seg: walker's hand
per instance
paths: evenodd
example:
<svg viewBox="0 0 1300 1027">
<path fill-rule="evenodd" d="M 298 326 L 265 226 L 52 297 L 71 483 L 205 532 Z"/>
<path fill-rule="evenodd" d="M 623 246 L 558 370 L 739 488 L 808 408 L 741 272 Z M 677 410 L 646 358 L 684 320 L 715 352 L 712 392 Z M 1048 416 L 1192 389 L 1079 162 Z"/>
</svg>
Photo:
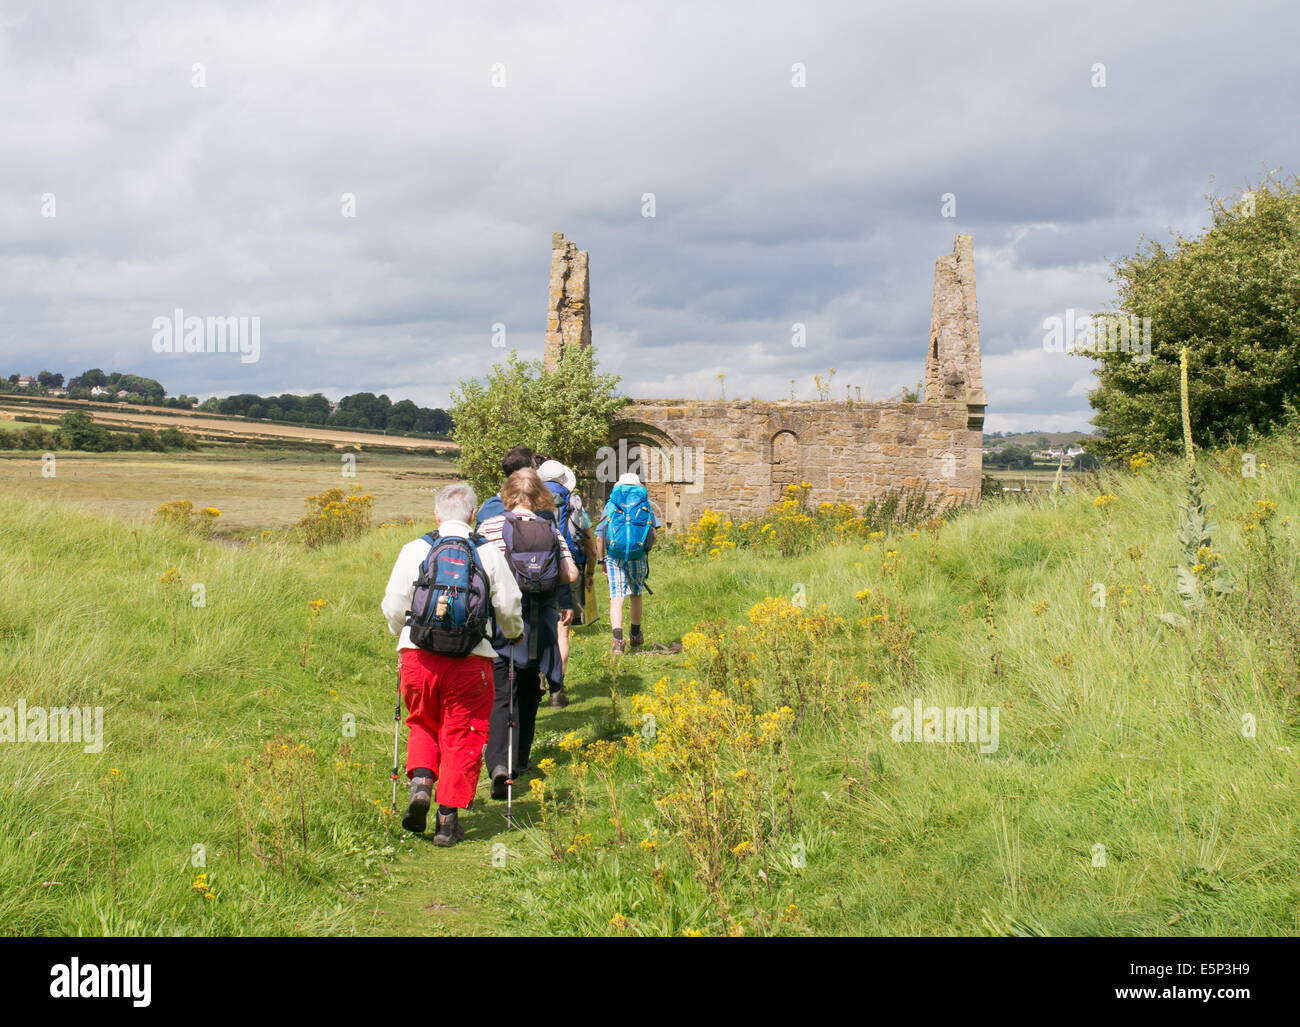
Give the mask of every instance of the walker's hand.
<svg viewBox="0 0 1300 1027">
<path fill-rule="evenodd" d="M 570 609 L 564 609 L 559 612 L 559 623 L 566 626 L 570 625 L 574 619 L 574 610 Z"/>
</svg>

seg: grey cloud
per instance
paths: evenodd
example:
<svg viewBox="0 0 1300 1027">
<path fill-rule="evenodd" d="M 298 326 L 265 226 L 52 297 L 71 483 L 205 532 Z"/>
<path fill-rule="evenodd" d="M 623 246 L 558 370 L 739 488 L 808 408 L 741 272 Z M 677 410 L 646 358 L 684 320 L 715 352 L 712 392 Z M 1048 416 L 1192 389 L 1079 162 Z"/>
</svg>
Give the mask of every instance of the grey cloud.
<svg viewBox="0 0 1300 1027">
<path fill-rule="evenodd" d="M 6 97 L 7 157 L 0 180 L 0 370 L 116 368 L 157 376 L 175 392 L 372 389 L 443 405 L 457 378 L 484 373 L 501 356 L 488 335 L 498 321 L 525 356 L 541 356 L 551 232 L 559 229 L 591 253 L 593 330 L 602 361 L 633 395 L 715 395 L 723 372 L 728 396 L 812 394 L 812 375 L 837 367 L 836 383 L 861 384 L 878 397 L 921 376 L 934 262 L 959 230 L 974 233 L 991 428 L 1085 426 L 1087 365 L 1065 367 L 1041 351 L 1041 319 L 1065 308 L 1100 309 L 1113 297 L 1104 262 L 1132 251 L 1140 236 L 1198 229 L 1210 176 L 1226 191 L 1258 178 L 1263 165 L 1296 167 L 1296 140 L 1283 132 L 1300 77 L 1290 51 L 1300 14 L 1288 3 L 1110 3 L 1065 10 L 1034 4 L 919 3 L 883 8 L 844 1 L 795 5 L 762 1 L 737 9 L 681 3 L 586 7 L 518 1 L 483 10 L 417 4 L 243 4 L 8 5 L 0 26 L 0 89 Z M 197 314 L 249 313 L 264 319 L 261 363 L 156 356 L 148 347 L 150 320 L 178 306 Z M 58 219 L 38 216 L 45 192 L 57 194 Z M 789 345 L 794 321 L 808 325 L 807 349 Z M 356 194 L 358 218 L 340 217 L 341 194 Z M 790 88 L 793 63 L 807 65 L 807 89 Z M 939 217 L 942 194 L 956 194 L 957 218 Z M 658 218 L 639 216 L 644 192 L 656 194 Z M 1106 63 L 1107 88 L 1090 87 L 1091 66 Z M 190 87 L 192 63 L 206 65 L 207 88 Z M 507 89 L 490 87 L 493 63 L 506 65 Z"/>
</svg>

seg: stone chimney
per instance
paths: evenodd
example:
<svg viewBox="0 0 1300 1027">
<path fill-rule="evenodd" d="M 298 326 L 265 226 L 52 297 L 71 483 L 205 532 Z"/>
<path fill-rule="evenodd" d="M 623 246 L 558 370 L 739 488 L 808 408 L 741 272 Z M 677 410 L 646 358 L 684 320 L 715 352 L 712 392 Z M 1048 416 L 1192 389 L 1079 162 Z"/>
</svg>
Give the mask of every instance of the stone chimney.
<svg viewBox="0 0 1300 1027">
<path fill-rule="evenodd" d="M 562 233 L 555 232 L 552 241 L 552 256 L 544 365 L 546 370 L 553 370 L 568 346 L 586 347 L 591 344 L 588 268 L 588 253 L 577 249 L 576 244 L 565 239 Z"/>
<path fill-rule="evenodd" d="M 983 387 L 972 236 L 960 234 L 955 237 L 953 254 L 942 256 L 936 261 L 931 326 L 925 373 L 925 401 L 930 402 L 966 402 L 968 409 L 968 428 L 982 429 L 987 396 Z"/>
</svg>

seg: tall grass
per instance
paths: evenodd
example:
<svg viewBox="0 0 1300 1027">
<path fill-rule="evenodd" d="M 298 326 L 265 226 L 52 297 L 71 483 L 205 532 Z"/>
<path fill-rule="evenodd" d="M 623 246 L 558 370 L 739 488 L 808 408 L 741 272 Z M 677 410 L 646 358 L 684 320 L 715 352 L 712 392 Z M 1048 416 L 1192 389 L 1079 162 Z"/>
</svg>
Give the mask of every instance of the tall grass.
<svg viewBox="0 0 1300 1027">
<path fill-rule="evenodd" d="M 506 835 L 477 802 L 466 844 L 449 854 L 410 842 L 387 814 L 395 657 L 376 606 L 397 548 L 425 526 L 385 528 L 318 550 L 280 541 L 238 549 L 148 523 L 120 523 L 26 497 L 0 504 L 0 705 L 105 707 L 103 753 L 68 744 L 0 744 L 0 931 L 8 933 L 213 934 L 349 933 L 428 923 L 428 914 L 379 918 L 404 902 L 395 865 L 430 879 L 451 867 L 504 928 L 523 933 L 1286 934 L 1300 927 L 1297 700 L 1300 462 L 1294 442 L 1280 439 L 1255 450 L 1262 475 L 1243 478 L 1239 453 L 1202 461 L 1201 476 L 1218 525 L 1213 544 L 1234 591 L 1189 614 L 1176 593 L 1183 472 L 1176 464 L 1099 477 L 1093 491 L 983 507 L 930 529 L 899 529 L 796 556 L 740 548 L 694 559 L 683 552 L 655 555 L 644 627 L 651 642 L 698 634 L 682 656 L 610 658 L 605 625 L 578 630 L 569 677 L 572 707 L 542 714 L 534 760 L 554 759 L 536 792 L 523 785 L 515 807 L 526 829 Z M 976 744 L 894 742 L 896 707 L 997 707 L 998 750 L 983 755 Z M 705 791 L 701 813 L 671 798 L 679 780 Z M 738 672 L 709 679 L 715 647 Z M 696 844 L 707 830 L 725 844 L 714 859 Z"/>
<path fill-rule="evenodd" d="M 618 846 L 597 811 L 584 818 L 593 840 L 573 854 L 516 861 L 510 887 L 521 896 L 514 921 L 520 930 L 611 933 L 1164 934 L 1293 934 L 1300 922 L 1296 639 L 1300 613 L 1292 584 L 1300 570 L 1295 534 L 1300 515 L 1294 443 L 1279 440 L 1255 451 L 1264 473 L 1243 478 L 1239 453 L 1222 453 L 1201 470 L 1219 522 L 1214 545 L 1238 587 L 1180 627 L 1158 615 L 1185 609 L 1177 593 L 1178 505 L 1185 491 L 1181 465 L 1102 475 L 1089 493 L 986 506 L 933 532 L 905 531 L 875 542 L 782 559 L 739 550 L 658 565 L 646 620 L 653 637 L 676 636 L 708 624 L 735 665 L 769 684 L 777 678 L 782 648 L 747 654 L 738 634 L 748 609 L 768 597 L 796 598 L 845 624 L 800 664 L 811 686 L 830 664 L 847 715 L 825 718 L 811 699 L 797 709 L 790 745 L 797 811 L 793 828 L 769 825 L 770 861 L 731 860 L 721 904 L 689 857 L 692 845 L 662 812 L 663 783 L 631 756 L 621 761 L 620 816 L 654 843 Z M 999 708 L 998 751 L 983 755 L 976 744 L 894 742 L 894 710 L 922 706 Z M 699 677 L 702 666 L 651 666 L 638 656 L 643 690 L 660 668 L 672 680 Z M 770 711 L 777 701 L 755 686 L 754 712 Z M 628 715 L 612 734 L 632 737 L 640 725 Z M 1260 502 L 1277 504 L 1267 526 L 1259 523 Z M 723 792 L 739 789 L 719 774 Z"/>
</svg>

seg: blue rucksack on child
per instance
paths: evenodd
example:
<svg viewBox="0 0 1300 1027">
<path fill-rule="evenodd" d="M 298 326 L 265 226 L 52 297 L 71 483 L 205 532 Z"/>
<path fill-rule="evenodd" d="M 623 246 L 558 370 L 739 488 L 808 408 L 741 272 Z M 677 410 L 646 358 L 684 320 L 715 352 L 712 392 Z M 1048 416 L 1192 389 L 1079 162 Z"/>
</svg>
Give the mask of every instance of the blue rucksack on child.
<svg viewBox="0 0 1300 1027">
<path fill-rule="evenodd" d="M 646 555 L 645 544 L 655 521 L 647 490 L 643 485 L 619 484 L 614 487 L 602 514 L 607 522 L 608 555 L 624 563 L 640 559 Z"/>
<path fill-rule="evenodd" d="M 406 621 L 413 644 L 427 651 L 453 657 L 468 656 L 488 633 L 488 625 L 493 619 L 488 578 L 476 548 L 486 540 L 475 534 L 468 539 L 431 533 L 422 538 L 432 546 L 420 569 Z"/>
</svg>

